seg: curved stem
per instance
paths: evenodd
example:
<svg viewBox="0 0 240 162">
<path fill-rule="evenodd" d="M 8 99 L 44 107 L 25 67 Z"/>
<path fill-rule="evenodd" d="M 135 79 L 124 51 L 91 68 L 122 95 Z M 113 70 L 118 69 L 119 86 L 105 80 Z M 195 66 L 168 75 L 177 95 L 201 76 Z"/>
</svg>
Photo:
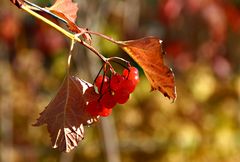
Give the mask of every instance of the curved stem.
<svg viewBox="0 0 240 162">
<path fill-rule="evenodd" d="M 128 69 L 131 65 L 130 62 L 122 58 L 118 57 L 110 57 L 108 60 L 108 62 L 112 61 L 113 62 L 117 64 L 118 64 L 124 68 Z M 128 65 L 126 66 L 122 64 L 123 63 L 118 62 L 118 60 L 124 62 L 126 64 Z"/>
<path fill-rule="evenodd" d="M 67 73 L 69 74 L 71 64 L 72 52 L 75 44 L 75 40 L 73 39 L 72 39 L 69 53 L 67 65 Z"/>
<path fill-rule="evenodd" d="M 89 34 L 96 35 L 101 37 L 113 43 L 118 44 L 119 44 L 118 41 L 117 41 L 110 37 L 100 33 L 92 31 L 87 31 Z"/>
<path fill-rule="evenodd" d="M 111 57 L 107 60 L 110 61 L 112 61 L 119 60 L 129 65 L 130 65 L 130 62 L 120 57 Z"/>
<path fill-rule="evenodd" d="M 100 74 L 104 67 L 104 65 L 102 65 L 102 66 L 98 72 L 98 73 L 95 78 L 93 82 L 93 86 L 95 83 L 97 78 Z"/>
<path fill-rule="evenodd" d="M 106 58 L 101 54 L 93 47 L 87 43 L 81 40 L 82 41 L 77 41 L 80 43 L 84 46 L 86 47 L 98 56 L 102 61 L 106 63 L 107 62 L 107 58 Z"/>
<path fill-rule="evenodd" d="M 67 73 L 69 74 L 71 62 L 72 54 L 70 51 L 68 58 L 67 67 Z"/>
</svg>

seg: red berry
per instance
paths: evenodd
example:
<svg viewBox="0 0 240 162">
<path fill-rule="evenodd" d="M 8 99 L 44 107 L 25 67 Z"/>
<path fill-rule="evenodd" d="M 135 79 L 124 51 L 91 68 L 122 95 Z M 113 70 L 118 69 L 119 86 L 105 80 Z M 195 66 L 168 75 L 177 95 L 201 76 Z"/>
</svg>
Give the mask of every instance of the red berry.
<svg viewBox="0 0 240 162">
<path fill-rule="evenodd" d="M 128 78 L 129 72 L 129 70 L 128 69 L 124 69 L 122 73 L 122 75 L 126 78 Z"/>
<path fill-rule="evenodd" d="M 89 104 L 88 104 L 86 109 L 88 113 L 92 116 L 97 116 L 99 115 L 105 117 L 110 115 L 112 111 L 112 110 L 105 107 L 100 103 L 97 101 L 92 101 L 94 102 L 89 102 Z"/>
<path fill-rule="evenodd" d="M 100 116 L 105 117 L 109 116 L 111 114 L 112 110 L 113 109 L 107 109 L 109 108 L 102 107 L 101 111 L 99 113 Z"/>
<path fill-rule="evenodd" d="M 99 99 L 100 95 L 96 93 L 94 87 L 88 87 L 85 92 L 84 94 L 84 98 L 86 102 L 91 102 L 95 101 Z"/>
<path fill-rule="evenodd" d="M 136 86 L 139 81 L 139 78 L 138 69 L 134 67 L 129 67 L 129 69 L 124 69 L 123 71 L 123 75 L 126 79 L 127 81 L 124 83 L 127 90 L 128 88 L 129 92 L 133 92 Z M 128 81 L 130 82 L 127 82 Z"/>
<path fill-rule="evenodd" d="M 120 86 L 121 84 L 125 79 L 122 75 L 116 74 L 114 75 L 113 75 L 110 81 L 110 86 L 111 90 L 112 90 L 116 91 Z"/>
<path fill-rule="evenodd" d="M 108 86 L 109 82 L 108 84 L 109 80 L 110 79 L 106 76 L 104 77 L 103 75 L 99 75 L 95 81 L 95 84 L 98 89 L 99 94 L 100 93 L 103 93 L 108 89 L 109 85 Z"/>
<path fill-rule="evenodd" d="M 103 106 L 109 109 L 113 108 L 116 104 L 117 102 L 114 97 L 114 93 L 113 95 L 112 92 L 108 92 L 104 94 L 101 99 L 100 102 Z"/>
<path fill-rule="evenodd" d="M 137 84 L 139 81 L 139 76 L 138 69 L 134 67 L 130 67 L 129 70 L 130 68 L 130 72 L 128 78 L 129 80 L 133 81 L 134 84 Z"/>
<path fill-rule="evenodd" d="M 101 112 L 103 106 L 97 101 L 91 101 L 93 102 L 89 102 L 86 108 L 86 111 L 92 116 L 98 116 L 99 114 L 99 112 Z"/>
<path fill-rule="evenodd" d="M 122 89 L 118 89 L 115 93 L 114 97 L 116 101 L 120 104 L 123 104 L 127 102 L 129 98 L 130 93 L 129 92 L 128 90 L 124 89 L 120 88 Z"/>
<path fill-rule="evenodd" d="M 139 76 L 138 69 L 134 67 L 129 67 L 129 69 L 124 69 L 123 72 L 123 76 L 127 78 L 129 80 L 130 80 L 135 84 L 137 84 L 139 81 Z"/>
<path fill-rule="evenodd" d="M 136 86 L 136 84 L 135 84 L 130 80 L 125 80 L 121 83 L 120 87 L 121 89 L 125 89 L 126 90 L 130 93 L 132 93 L 134 90 Z"/>
</svg>

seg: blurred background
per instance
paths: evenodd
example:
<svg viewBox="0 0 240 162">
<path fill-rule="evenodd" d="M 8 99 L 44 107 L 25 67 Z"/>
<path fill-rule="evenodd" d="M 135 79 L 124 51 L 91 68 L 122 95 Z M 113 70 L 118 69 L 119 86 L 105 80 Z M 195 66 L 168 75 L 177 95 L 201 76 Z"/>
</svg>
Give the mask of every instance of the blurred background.
<svg viewBox="0 0 240 162">
<path fill-rule="evenodd" d="M 165 60 L 175 73 L 178 98 L 174 104 L 158 92 L 149 93 L 150 86 L 139 66 L 141 77 L 139 85 L 127 103 L 116 107 L 110 117 L 90 127 L 85 129 L 85 138 L 74 151 L 68 154 L 62 153 L 51 148 L 51 143 L 46 126 L 38 127 L 32 126 L 40 113 L 56 93 L 65 75 L 66 60 L 69 48 L 69 40 L 61 34 L 50 27 L 17 8 L 8 1 L 0 1 L 0 127 L 0 162 L 53 162 L 57 161 L 66 162 L 137 162 L 240 162 L 240 13 L 240 0 L 234 0 L 97 0 L 74 0 L 79 4 L 79 8 L 77 24 L 81 27 L 87 27 L 92 30 L 108 35 L 118 40 L 124 40 L 135 39 L 151 35 L 159 37 L 164 43 L 164 49 L 167 53 Z M 101 65 L 100 59 L 79 45 L 74 50 L 72 73 L 77 75 L 91 83 Z M 92 44 L 106 56 L 119 56 L 131 61 L 128 56 L 115 45 L 94 36 Z M 50 6 L 54 2 L 49 0 L 39 1 L 30 1 L 43 6 Z"/>
</svg>

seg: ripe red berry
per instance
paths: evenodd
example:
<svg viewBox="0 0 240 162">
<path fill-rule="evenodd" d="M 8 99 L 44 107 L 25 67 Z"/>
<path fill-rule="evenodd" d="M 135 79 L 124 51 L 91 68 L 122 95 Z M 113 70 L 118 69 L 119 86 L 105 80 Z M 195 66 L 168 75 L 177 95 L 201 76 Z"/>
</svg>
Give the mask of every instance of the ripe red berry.
<svg viewBox="0 0 240 162">
<path fill-rule="evenodd" d="M 97 88 L 99 93 L 103 93 L 108 89 L 109 85 L 108 86 L 109 82 L 109 78 L 106 76 L 104 77 L 103 75 L 99 75 L 95 81 L 95 84 Z"/>
<path fill-rule="evenodd" d="M 100 105 L 98 101 L 91 101 L 93 102 L 89 102 L 86 108 L 86 111 L 92 116 L 98 116 L 101 111 L 103 106 L 101 104 Z"/>
<path fill-rule="evenodd" d="M 139 76 L 138 69 L 134 67 L 129 67 L 129 69 L 124 69 L 123 72 L 123 76 L 127 78 L 127 79 L 132 81 L 134 85 L 135 84 L 136 85 L 139 81 Z"/>
<path fill-rule="evenodd" d="M 92 116 L 97 116 L 99 115 L 105 117 L 110 115 L 112 111 L 112 109 L 109 109 L 105 107 L 100 103 L 97 101 L 92 101 L 94 102 L 89 102 L 89 104 L 88 104 L 86 109 L 88 113 Z"/>
<path fill-rule="evenodd" d="M 115 93 L 114 97 L 116 101 L 120 104 L 123 104 L 127 102 L 129 98 L 130 93 L 129 92 L 128 90 L 124 89 L 120 88 L 122 89 L 118 89 Z"/>
<path fill-rule="evenodd" d="M 117 102 L 114 97 L 114 93 L 113 95 L 112 92 L 108 91 L 107 93 L 103 94 L 102 98 L 100 99 L 100 103 L 105 107 L 109 109 L 113 108 L 117 103 Z"/>
<path fill-rule="evenodd" d="M 94 87 L 92 86 L 93 87 L 88 87 L 85 92 L 84 94 L 84 98 L 86 102 L 92 102 L 98 100 L 100 97 L 100 95 L 96 93 Z"/>
<path fill-rule="evenodd" d="M 87 92 L 85 95 L 87 103 L 88 101 L 87 107 L 86 109 L 89 114 L 93 116 L 100 116 L 98 115 L 105 117 L 111 114 L 112 110 L 112 109 L 117 103 L 122 104 L 126 103 L 128 100 L 131 92 L 133 92 L 136 86 L 136 85 L 139 81 L 138 69 L 134 67 L 129 67 L 128 69 L 124 69 L 122 75 L 118 74 L 114 74 L 110 79 L 106 76 L 100 75 L 96 78 L 94 85 L 97 90 L 96 92 L 94 88 L 95 87 L 90 87 L 85 91 Z"/>
<path fill-rule="evenodd" d="M 114 74 L 116 75 L 113 75 L 110 81 L 110 86 L 111 90 L 112 90 L 116 91 L 120 86 L 121 84 L 125 79 L 122 75 L 118 74 Z"/>
<path fill-rule="evenodd" d="M 135 84 L 130 80 L 125 80 L 121 83 L 120 87 L 121 89 L 125 89 L 126 90 L 130 93 L 132 93 L 134 90 L 136 86 L 136 84 Z"/>
<path fill-rule="evenodd" d="M 109 116 L 111 114 L 112 110 L 113 109 L 109 109 L 105 107 L 102 107 L 101 111 L 99 113 L 100 116 L 105 117 Z"/>
<path fill-rule="evenodd" d="M 126 79 L 128 77 L 129 73 L 130 70 L 126 69 L 124 69 L 122 73 L 122 74 Z"/>
<path fill-rule="evenodd" d="M 126 79 L 126 80 L 123 84 L 125 88 L 129 90 L 130 93 L 133 92 L 136 86 L 139 81 L 139 78 L 138 69 L 134 67 L 129 67 L 129 69 L 124 69 L 123 71 L 123 75 Z"/>
</svg>

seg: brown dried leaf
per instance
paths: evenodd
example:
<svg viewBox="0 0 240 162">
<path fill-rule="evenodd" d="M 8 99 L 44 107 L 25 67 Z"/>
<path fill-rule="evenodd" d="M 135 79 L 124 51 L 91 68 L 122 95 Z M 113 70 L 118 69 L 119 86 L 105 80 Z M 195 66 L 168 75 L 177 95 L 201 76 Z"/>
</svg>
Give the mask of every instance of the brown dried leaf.
<svg viewBox="0 0 240 162">
<path fill-rule="evenodd" d="M 76 77 L 67 76 L 64 80 L 62 85 L 54 99 L 52 100 L 41 114 L 34 126 L 38 126 L 46 124 L 51 137 L 53 148 L 57 148 L 61 151 L 69 152 L 77 146 L 79 142 L 84 138 L 84 125 L 88 125 L 92 123 L 97 120 L 90 117 L 85 108 L 86 106 L 86 102 L 83 96 L 83 94 L 90 85 L 90 84 L 81 80 Z"/>
<path fill-rule="evenodd" d="M 49 9 L 50 11 L 55 12 L 61 14 L 58 16 L 64 15 L 66 19 L 67 18 L 70 21 L 74 23 L 77 17 L 77 13 L 78 9 L 77 3 L 73 3 L 72 0 L 56 0 L 56 1 Z"/>
<path fill-rule="evenodd" d="M 142 39 L 127 41 L 119 41 L 118 44 L 121 48 L 125 51 L 142 67 L 148 80 L 150 81 L 152 90 L 158 90 L 164 94 L 164 96 L 166 96 L 174 100 L 176 99 L 176 90 L 174 80 L 174 75 L 171 69 L 164 65 L 162 46 L 161 42 L 162 41 L 157 38 L 153 37 L 147 37 Z"/>
<path fill-rule="evenodd" d="M 77 17 L 77 13 L 78 9 L 77 3 L 73 3 L 72 0 L 56 0 L 56 1 L 50 8 L 46 8 L 50 11 L 66 21 L 67 22 L 67 26 L 70 31 L 77 33 L 82 33 L 83 38 L 90 42 L 91 42 L 91 37 L 88 33 L 84 33 L 85 31 L 85 29 L 79 28 L 75 23 Z"/>
</svg>

